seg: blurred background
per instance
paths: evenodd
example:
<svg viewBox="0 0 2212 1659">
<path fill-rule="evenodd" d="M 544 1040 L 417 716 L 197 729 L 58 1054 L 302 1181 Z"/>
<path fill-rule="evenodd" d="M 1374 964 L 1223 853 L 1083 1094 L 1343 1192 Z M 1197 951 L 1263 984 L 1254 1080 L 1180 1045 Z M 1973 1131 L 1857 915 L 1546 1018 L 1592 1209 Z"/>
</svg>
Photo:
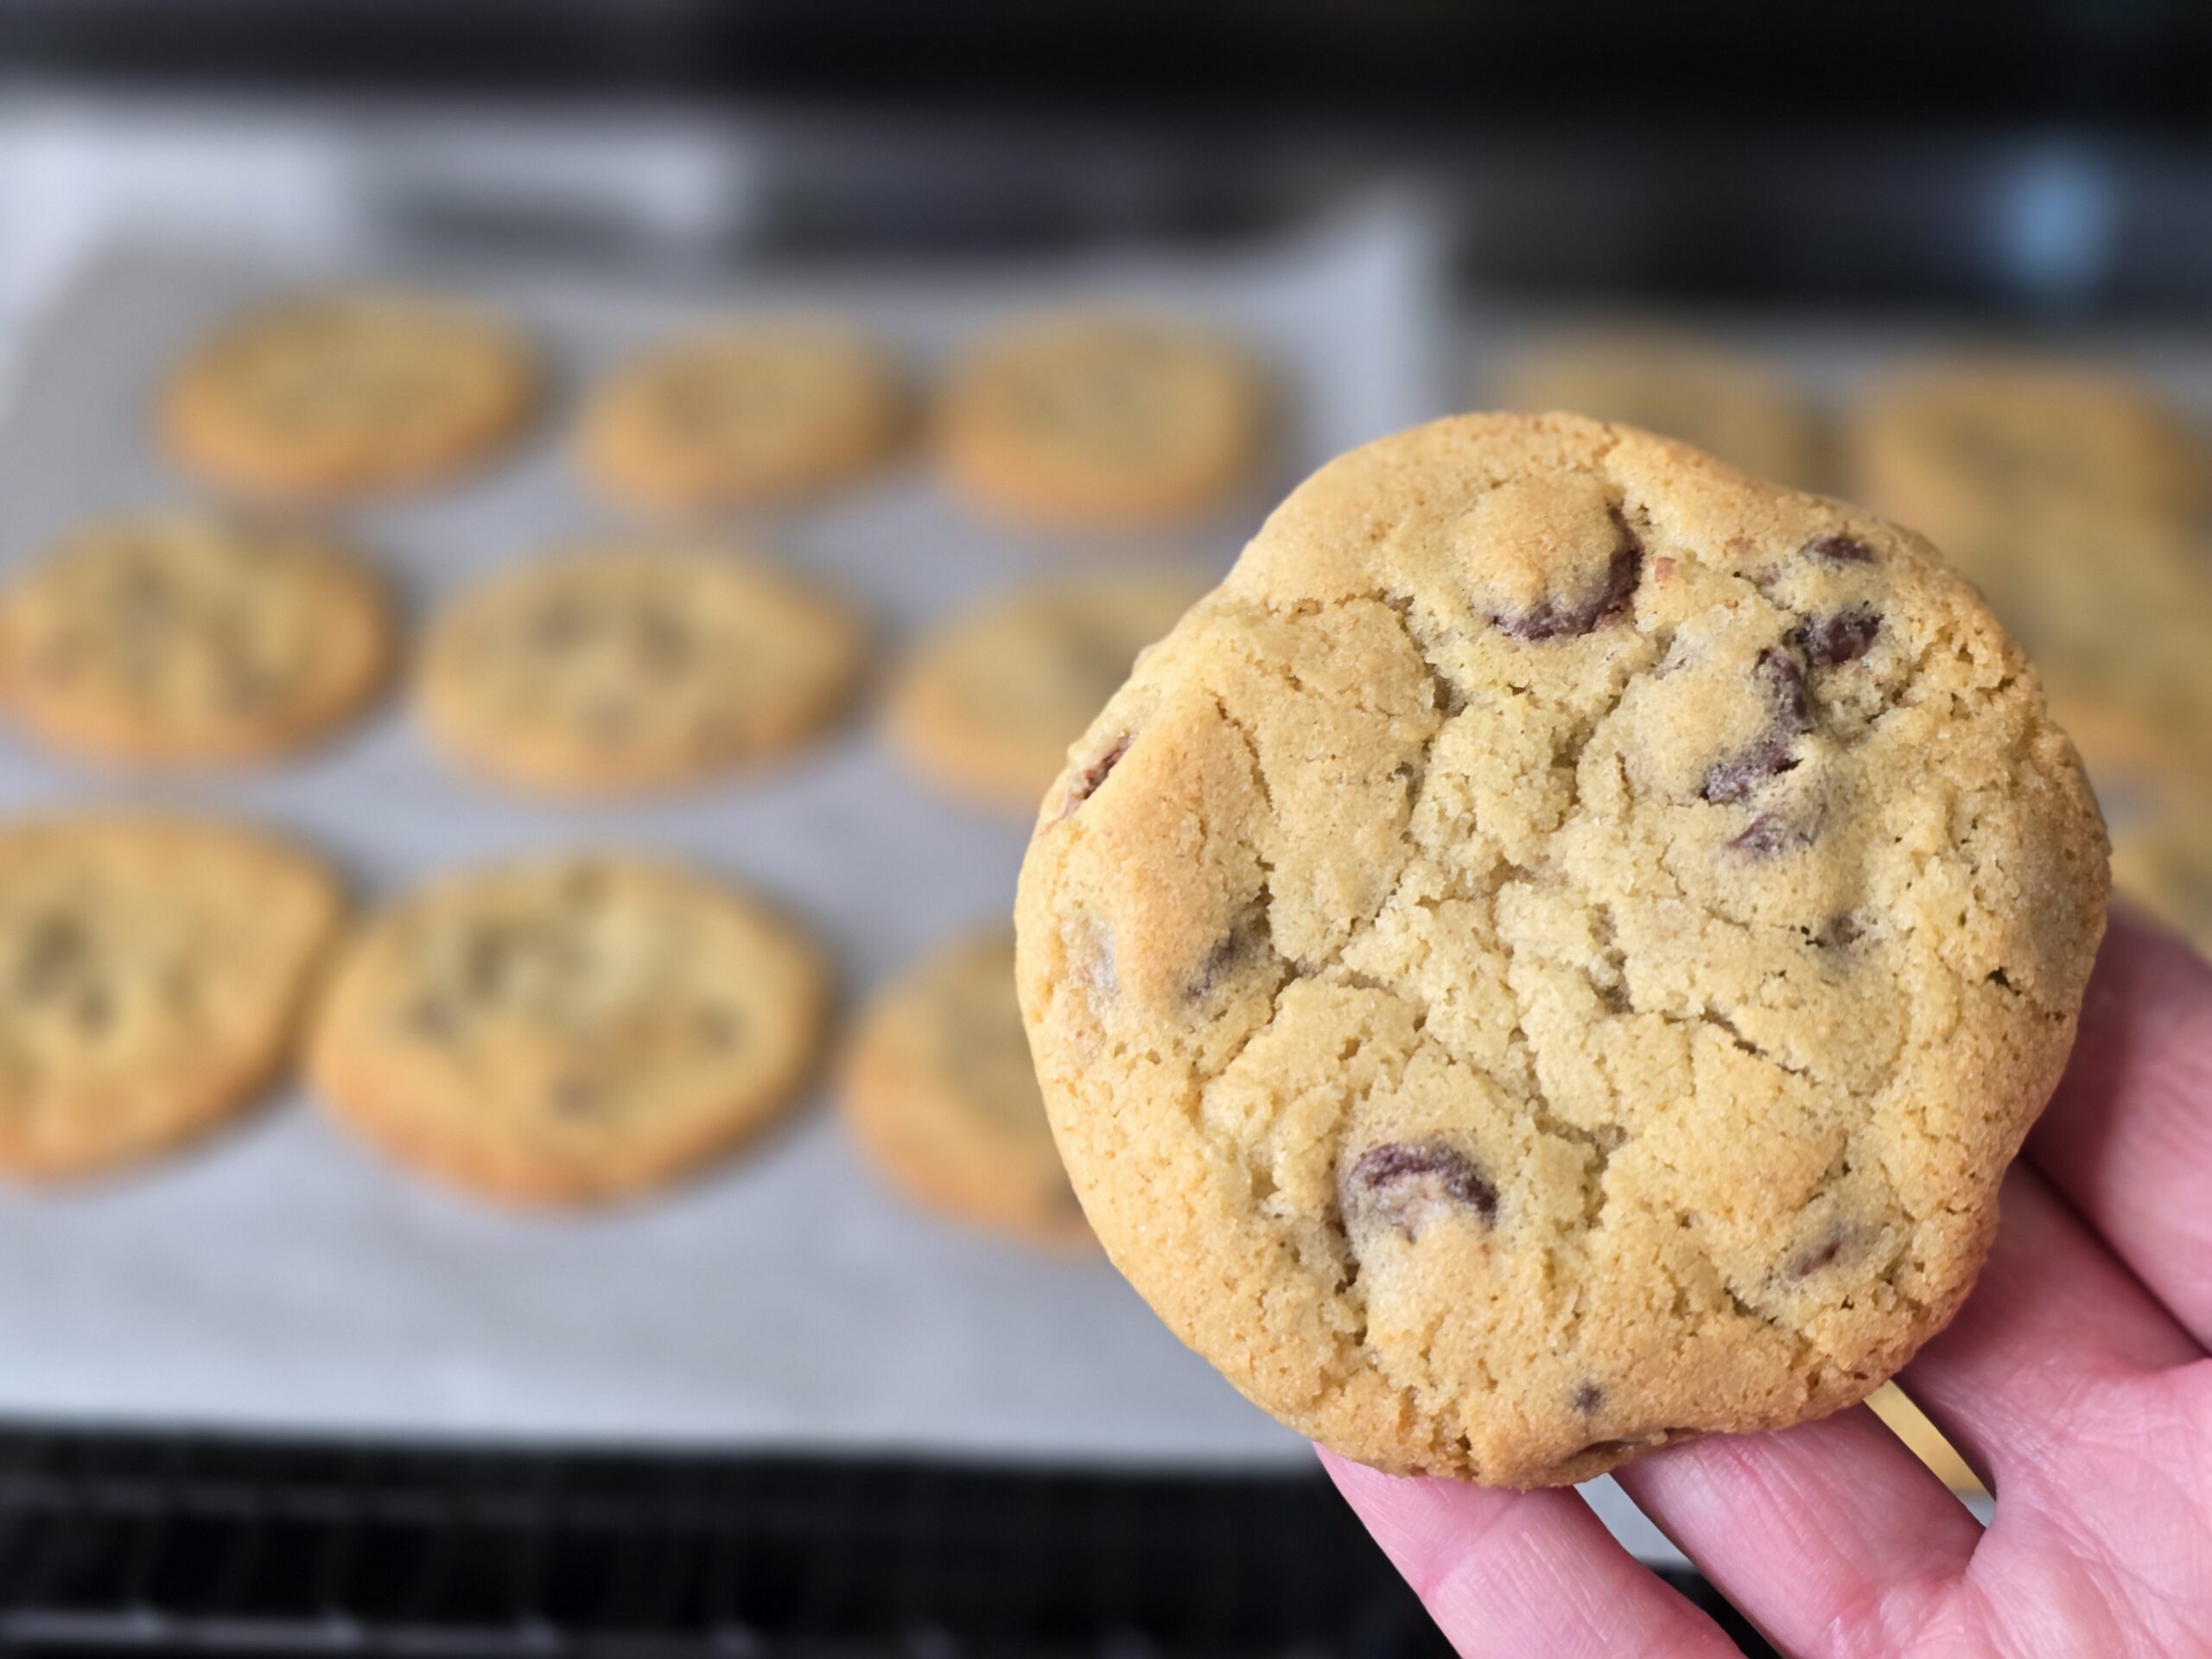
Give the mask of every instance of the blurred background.
<svg viewBox="0 0 2212 1659">
<path fill-rule="evenodd" d="M 1289 1437 L 1178 1346 L 1078 1236 L 1035 1114 L 998 944 L 1033 803 L 1135 652 L 1222 569 L 1287 484 L 1342 448 L 1453 408 L 1568 406 L 1673 432 L 1755 471 L 1861 501 L 1934 536 L 2030 645 L 2105 802 L 2124 887 L 2201 942 L 2212 938 L 2212 15 L 2197 4 L 1200 5 L 399 0 L 3 0 L 0 49 L 0 580 L 28 586 L 86 526 L 149 512 L 309 526 L 391 590 L 397 667 L 309 745 L 245 766 L 137 766 L 12 706 L 0 719 L 0 812 L 10 820 L 117 802 L 207 813 L 282 833 L 338 868 L 365 916 L 429 880 L 577 846 L 648 853 L 765 898 L 817 944 L 841 989 L 776 1128 L 635 1201 L 556 1217 L 521 1214 L 361 1147 L 343 1103 L 288 1081 L 204 1143 L 83 1184 L 0 1183 L 0 1647 L 54 1653 L 189 1646 L 295 1651 L 1395 1656 L 1441 1648 Z M 502 719 L 566 742 L 564 675 L 621 689 L 645 670 L 620 639 L 554 669 L 535 715 L 501 704 L 474 753 L 412 684 L 458 603 L 559 546 L 741 547 L 852 619 L 863 659 L 775 758 L 720 752 L 666 790 L 544 792 L 500 775 Z M 460 303 L 516 347 L 489 355 L 528 395 L 404 489 L 368 461 L 346 480 L 282 483 L 285 420 L 217 454 L 175 413 L 229 397 L 219 343 L 316 294 L 365 288 Z M 799 352 L 774 398 L 747 379 L 804 317 L 864 341 L 874 381 Z M 320 359 L 279 321 L 272 349 L 436 423 L 442 391 Z M 153 657 L 228 649 L 222 601 L 185 602 Z M 1707 1594 L 1607 1482 L 1591 1500 L 1641 1554 Z M 1208 465 L 1168 478 L 1141 432 L 1185 417 Z M 1898 1400 L 1885 1414 L 1973 1501 L 1973 1479 Z M 734 328 L 728 367 L 686 369 Z"/>
</svg>

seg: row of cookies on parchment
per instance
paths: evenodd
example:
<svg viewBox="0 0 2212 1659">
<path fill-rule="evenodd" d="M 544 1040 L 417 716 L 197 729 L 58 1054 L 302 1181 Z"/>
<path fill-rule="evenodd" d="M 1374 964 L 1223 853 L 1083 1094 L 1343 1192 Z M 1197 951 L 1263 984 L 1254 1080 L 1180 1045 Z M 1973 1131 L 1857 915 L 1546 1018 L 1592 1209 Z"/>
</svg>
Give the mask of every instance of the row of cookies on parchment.
<svg viewBox="0 0 2212 1659">
<path fill-rule="evenodd" d="M 637 539 L 562 550 L 517 562 L 462 593 L 431 622 L 415 663 L 416 701 L 437 745 L 475 774 L 540 793 L 606 796 L 704 783 L 817 735 L 852 703 L 868 666 L 869 629 L 852 604 L 759 558 L 695 538 L 680 543 Z M 0 593 L 0 703 L 22 731 L 58 753 L 111 765 L 173 768 L 265 761 L 327 741 L 372 702 L 398 657 L 391 603 L 372 565 L 321 532 L 289 524 L 179 513 L 110 520 L 70 536 Z M 1203 587 L 1194 574 L 1168 569 L 1123 569 L 1062 577 L 997 594 L 925 635 L 896 675 L 889 700 L 893 737 L 918 770 L 964 794 L 1028 811 L 1089 716 L 1120 683 L 1138 649 L 1164 633 Z"/>
<path fill-rule="evenodd" d="M 652 513 L 697 514 L 815 498 L 872 474 L 924 429 L 957 495 L 984 514 L 1031 526 L 1138 525 L 1179 518 L 1220 504 L 1258 471 L 1271 428 L 1274 388 L 1254 355 L 1212 331 L 1158 317 L 1092 311 L 1033 315 L 991 330 L 951 365 L 924 420 L 907 376 L 885 347 L 853 324 L 818 318 L 735 318 L 669 338 L 616 368 L 589 393 L 573 443 L 581 471 L 604 495 Z M 379 498 L 454 481 L 512 447 L 547 404 L 550 374 L 519 326 L 479 306 L 430 295 L 363 290 L 312 293 L 262 305 L 213 329 L 168 377 L 160 404 L 166 446 L 191 471 L 225 491 L 301 504 Z"/>
<path fill-rule="evenodd" d="M 542 856 L 442 876 L 351 927 L 342 887 L 323 862 L 295 843 L 259 830 L 197 818 L 78 813 L 0 827 L 0 1170 L 38 1184 L 85 1178 L 137 1164 L 209 1133 L 262 1098 L 302 1055 L 315 1095 L 342 1123 L 402 1164 L 484 1197 L 531 1205 L 582 1205 L 633 1198 L 712 1163 L 776 1121 L 816 1075 L 833 996 L 824 955 L 799 926 L 733 882 L 664 861 L 610 854 Z M 842 1065 L 850 1128 L 883 1173 L 924 1203 L 1039 1243 L 1070 1246 L 1088 1237 L 1052 1145 L 1014 1001 L 1010 933 L 959 940 L 884 992 L 866 1012 Z"/>
<path fill-rule="evenodd" d="M 1830 414 L 1772 367 L 1682 335 L 1600 331 L 1532 347 L 1477 385 L 1476 399 L 1522 408 L 1567 407 L 1675 435 L 1762 477 L 1839 493 L 1928 534 L 2032 653 L 2056 715 L 2082 751 L 2113 827 L 2115 874 L 2122 887 L 2212 950 L 2212 546 L 2204 519 L 2212 502 L 2212 449 L 2190 417 L 2158 388 L 2123 372 L 2075 361 L 1993 354 L 1940 357 L 1885 372 Z"/>
</svg>

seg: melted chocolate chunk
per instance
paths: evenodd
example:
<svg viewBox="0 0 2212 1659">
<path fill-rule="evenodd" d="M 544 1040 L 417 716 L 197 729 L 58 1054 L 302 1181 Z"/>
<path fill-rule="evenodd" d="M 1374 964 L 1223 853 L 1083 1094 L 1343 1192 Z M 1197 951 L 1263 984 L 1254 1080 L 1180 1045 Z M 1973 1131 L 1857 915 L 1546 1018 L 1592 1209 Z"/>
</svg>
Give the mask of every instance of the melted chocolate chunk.
<svg viewBox="0 0 2212 1659">
<path fill-rule="evenodd" d="M 1571 1396 L 1571 1403 L 1578 1413 L 1585 1416 L 1593 1415 L 1604 1404 L 1604 1391 L 1597 1383 L 1586 1381 L 1577 1387 Z"/>
<path fill-rule="evenodd" d="M 63 913 L 41 918 L 33 927 L 16 967 L 15 993 L 23 1001 L 40 1001 L 60 992 L 87 967 L 92 950 L 89 935 L 75 919 Z"/>
<path fill-rule="evenodd" d="M 1834 917 L 1814 938 L 1813 944 L 1822 948 L 1840 948 L 1854 943 L 1864 935 L 1864 926 L 1849 912 Z"/>
<path fill-rule="evenodd" d="M 1821 1243 L 1800 1254 L 1789 1263 L 1786 1271 L 1791 1280 L 1803 1279 L 1834 1262 L 1841 1252 L 1845 1241 L 1843 1231 L 1839 1229 L 1831 1233 Z"/>
<path fill-rule="evenodd" d="M 740 1018 L 734 1010 L 718 1007 L 709 1007 L 699 1009 L 694 1015 L 693 1024 L 700 1040 L 709 1048 L 719 1051 L 727 1049 L 736 1040 L 741 1025 Z"/>
<path fill-rule="evenodd" d="M 572 1076 L 555 1078 L 547 1090 L 547 1103 L 556 1113 L 566 1116 L 587 1116 L 599 1109 L 604 1103 L 604 1094 L 598 1086 L 588 1079 Z"/>
<path fill-rule="evenodd" d="M 1872 563 L 1875 557 L 1872 549 L 1864 541 L 1847 534 L 1832 533 L 1815 537 L 1805 543 L 1802 551 L 1805 556 L 1831 563 Z"/>
<path fill-rule="evenodd" d="M 1834 666 L 1854 661 L 1864 656 L 1872 646 L 1881 626 L 1878 613 L 1869 606 L 1861 603 L 1832 615 L 1804 623 L 1790 633 L 1790 641 L 1804 651 L 1811 662 L 1817 666 Z"/>
<path fill-rule="evenodd" d="M 1265 937 L 1265 919 L 1249 917 L 1239 920 L 1209 952 L 1193 979 L 1184 988 L 1186 1000 L 1194 1003 L 1204 1001 L 1222 983 L 1232 977 L 1243 963 L 1250 957 Z"/>
<path fill-rule="evenodd" d="M 1100 756 L 1076 773 L 1071 780 L 1061 817 L 1064 820 L 1098 789 L 1128 752 L 1134 740 L 1134 734 L 1124 733 Z"/>
<path fill-rule="evenodd" d="M 406 1016 L 407 1026 L 416 1036 L 431 1042 L 443 1042 L 456 1034 L 460 1022 L 452 1004 L 435 997 L 427 997 L 410 1007 Z"/>
<path fill-rule="evenodd" d="M 1515 638 L 1532 641 L 1585 635 L 1624 612 L 1638 582 L 1643 556 L 1642 544 L 1618 508 L 1611 515 L 1621 539 L 1610 561 L 1605 578 L 1597 589 L 1571 604 L 1563 604 L 1548 597 L 1527 611 L 1517 613 L 1493 613 L 1491 621 Z"/>
<path fill-rule="evenodd" d="M 1772 648 L 1761 652 L 1754 665 L 1753 677 L 1764 692 L 1770 709 L 1768 728 L 1745 749 L 1714 764 L 1707 772 L 1699 791 L 1701 799 L 1722 804 L 1743 799 L 1761 784 L 1796 767 L 1791 751 L 1797 739 L 1811 728 L 1810 713 L 1802 672 L 1788 653 Z"/>
<path fill-rule="evenodd" d="M 1808 822 L 1795 819 L 1782 812 L 1763 812 L 1726 844 L 1731 850 L 1762 855 L 1773 855 L 1810 844 L 1815 837 L 1815 826 Z"/>
<path fill-rule="evenodd" d="M 1495 1224 L 1498 1199 L 1497 1191 L 1476 1163 L 1465 1154 L 1442 1141 L 1434 1140 L 1414 1143 L 1384 1143 L 1370 1148 L 1359 1157 L 1344 1180 L 1343 1199 L 1347 1216 L 1386 1223 L 1408 1241 L 1417 1238 L 1427 1222 L 1451 1210 L 1471 1211 L 1487 1224 Z"/>
</svg>

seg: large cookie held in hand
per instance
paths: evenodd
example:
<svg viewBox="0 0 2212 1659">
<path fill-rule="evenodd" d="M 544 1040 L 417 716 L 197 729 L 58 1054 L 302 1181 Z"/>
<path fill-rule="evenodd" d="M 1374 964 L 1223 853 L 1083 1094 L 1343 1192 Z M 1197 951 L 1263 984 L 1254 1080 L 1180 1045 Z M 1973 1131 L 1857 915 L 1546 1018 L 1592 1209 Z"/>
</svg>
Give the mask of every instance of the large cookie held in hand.
<svg viewBox="0 0 2212 1659">
<path fill-rule="evenodd" d="M 1368 1464 L 1525 1487 L 1580 1480 L 1674 1440 L 1791 1425 L 1862 1399 L 1952 1316 L 1993 1233 L 1998 1181 L 2063 1067 L 2104 915 L 2107 843 L 2072 746 L 2048 717 L 2035 672 L 1968 588 L 1915 536 L 1835 503 L 1755 481 L 1680 445 L 1574 416 L 1467 416 L 1418 429 L 1338 459 L 1301 487 L 1104 709 L 1045 801 L 1018 899 L 1020 991 L 1049 1112 L 1089 1218 L 1116 1262 L 1181 1336 L 1285 1422 Z"/>
</svg>

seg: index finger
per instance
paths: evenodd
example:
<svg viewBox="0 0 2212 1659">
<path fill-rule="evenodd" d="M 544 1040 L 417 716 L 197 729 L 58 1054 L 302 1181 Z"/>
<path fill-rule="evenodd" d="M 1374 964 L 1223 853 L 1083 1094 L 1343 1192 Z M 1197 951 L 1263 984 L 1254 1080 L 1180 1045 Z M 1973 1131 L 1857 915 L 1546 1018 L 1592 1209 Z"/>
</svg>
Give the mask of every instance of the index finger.
<svg viewBox="0 0 2212 1659">
<path fill-rule="evenodd" d="M 2182 940 L 2121 909 L 2114 913 L 2087 993 L 2076 1046 L 2065 1077 L 2027 1144 L 2026 1156 L 2200 1344 L 2212 1343 L 2212 968 Z"/>
<path fill-rule="evenodd" d="M 1713 1621 L 1641 1565 L 1617 1541 L 1572 1491 L 1509 1491 L 1440 1479 L 1388 1476 L 1322 1451 L 1321 1460 L 1340 1491 L 1461 1656 L 1512 1656 L 1516 1659 L 1592 1659 L 1630 1653 L 1658 1659 L 1738 1659 L 1739 1650 Z"/>
</svg>

